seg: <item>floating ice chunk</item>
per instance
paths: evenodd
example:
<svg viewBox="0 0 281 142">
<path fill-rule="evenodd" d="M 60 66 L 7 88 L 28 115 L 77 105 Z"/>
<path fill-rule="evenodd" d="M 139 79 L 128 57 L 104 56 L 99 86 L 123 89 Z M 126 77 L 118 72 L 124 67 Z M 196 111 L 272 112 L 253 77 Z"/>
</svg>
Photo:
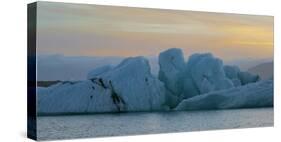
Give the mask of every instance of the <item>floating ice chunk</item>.
<svg viewBox="0 0 281 142">
<path fill-rule="evenodd" d="M 273 105 L 273 82 L 272 80 L 268 80 L 266 81 L 262 81 L 254 83 L 248 84 L 247 85 L 229 89 L 226 90 L 216 91 L 186 99 L 181 102 L 176 108 L 175 110 L 187 110 L 208 109 L 222 109 L 241 108 L 262 107 L 272 107 Z"/>
</svg>

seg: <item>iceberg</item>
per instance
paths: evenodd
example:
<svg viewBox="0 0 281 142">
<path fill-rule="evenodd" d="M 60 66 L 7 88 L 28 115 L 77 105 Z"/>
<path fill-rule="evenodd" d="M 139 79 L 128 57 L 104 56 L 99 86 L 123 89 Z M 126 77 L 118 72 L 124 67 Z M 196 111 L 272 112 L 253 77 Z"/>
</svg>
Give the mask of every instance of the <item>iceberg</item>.
<svg viewBox="0 0 281 142">
<path fill-rule="evenodd" d="M 136 57 L 132 58 L 128 58 L 124 60 L 117 66 L 112 69 L 105 72 L 89 80 L 74 82 L 62 82 L 46 88 L 37 88 L 38 100 L 38 114 L 41 115 L 48 114 L 81 113 L 91 113 L 114 112 L 137 111 L 150 111 L 161 110 L 165 108 L 164 104 L 165 102 L 165 91 L 164 84 L 156 78 L 150 74 L 150 67 L 147 60 L 142 57 Z"/>
<path fill-rule="evenodd" d="M 37 87 L 37 103 L 38 115 L 66 114 L 87 113 L 125 112 L 134 111 L 155 111 L 178 110 L 211 109 L 226 109 L 237 108 L 260 107 L 273 107 L 273 80 L 260 80 L 258 75 L 253 74 L 241 71 L 237 66 L 223 65 L 223 61 L 210 53 L 200 54 L 194 54 L 190 56 L 187 62 L 185 62 L 182 49 L 173 48 L 159 53 L 159 72 L 158 77 L 152 75 L 150 66 L 148 60 L 142 56 L 125 58 L 121 63 L 114 67 L 110 65 L 101 66 L 89 72 L 87 76 L 87 80 L 79 81 L 65 81 L 57 83 L 48 87 Z"/>
<path fill-rule="evenodd" d="M 185 110 L 218 109 L 228 109 L 241 108 L 264 107 L 273 107 L 273 80 L 264 80 L 266 81 L 261 81 L 254 83 L 252 83 L 242 86 L 229 89 L 211 92 L 206 94 L 199 95 L 188 99 L 183 100 L 174 110 Z"/>
</svg>

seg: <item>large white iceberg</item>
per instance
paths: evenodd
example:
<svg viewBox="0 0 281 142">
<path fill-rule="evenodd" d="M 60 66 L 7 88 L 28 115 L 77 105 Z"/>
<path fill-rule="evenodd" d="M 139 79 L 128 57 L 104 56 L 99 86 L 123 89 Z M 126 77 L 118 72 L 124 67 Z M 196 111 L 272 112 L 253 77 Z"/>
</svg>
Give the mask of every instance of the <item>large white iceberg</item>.
<svg viewBox="0 0 281 142">
<path fill-rule="evenodd" d="M 272 107 L 273 105 L 273 80 L 268 80 L 264 81 L 260 81 L 255 83 L 247 84 L 247 85 L 229 89 L 225 90 L 211 92 L 206 94 L 204 94 L 187 99 L 182 101 L 175 109 L 176 110 L 188 110 L 209 109 L 226 109 L 241 108 L 262 107 Z"/>
<path fill-rule="evenodd" d="M 111 112 L 136 111 L 148 111 L 161 110 L 165 108 L 164 104 L 165 102 L 164 84 L 151 75 L 148 62 L 144 57 L 127 58 L 117 66 L 95 78 L 89 80 L 77 82 L 63 82 L 47 88 L 38 88 L 38 114 L 50 114 L 73 113 L 88 113 Z"/>
<path fill-rule="evenodd" d="M 49 114 L 82 113 L 126 112 L 127 111 L 162 111 L 171 109 L 176 110 L 209 109 L 221 109 L 251 107 L 260 107 L 273 106 L 273 80 L 259 81 L 259 76 L 245 72 L 240 71 L 239 67 L 233 66 L 223 65 L 223 61 L 209 53 L 205 54 L 192 54 L 187 62 L 184 61 L 184 57 L 181 49 L 172 48 L 159 54 L 159 64 L 160 68 L 158 78 L 152 75 L 149 61 L 143 57 L 133 57 L 124 59 L 120 64 L 114 67 L 108 65 L 97 68 L 89 72 L 87 80 L 74 82 L 68 81 L 61 82 L 48 87 L 37 87 L 37 106 L 39 115 Z"/>
</svg>

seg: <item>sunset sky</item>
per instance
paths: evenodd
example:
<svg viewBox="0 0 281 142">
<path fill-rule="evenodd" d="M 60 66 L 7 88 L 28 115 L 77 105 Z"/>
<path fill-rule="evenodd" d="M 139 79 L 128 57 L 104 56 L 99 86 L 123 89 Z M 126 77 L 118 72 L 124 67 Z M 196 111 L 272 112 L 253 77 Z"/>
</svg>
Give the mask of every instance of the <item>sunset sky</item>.
<svg viewBox="0 0 281 142">
<path fill-rule="evenodd" d="M 172 47 L 182 48 L 186 57 L 197 52 L 203 53 L 210 52 L 225 60 L 229 60 L 245 58 L 261 59 L 268 58 L 273 58 L 273 16 L 260 16 L 198 12 L 188 11 L 166 10 L 137 8 L 85 5 L 57 3 L 38 2 L 37 25 L 37 42 L 38 48 L 37 50 L 39 54 L 61 54 L 67 56 L 120 56 L 124 57 L 135 56 L 158 56 L 159 52 Z"/>
</svg>

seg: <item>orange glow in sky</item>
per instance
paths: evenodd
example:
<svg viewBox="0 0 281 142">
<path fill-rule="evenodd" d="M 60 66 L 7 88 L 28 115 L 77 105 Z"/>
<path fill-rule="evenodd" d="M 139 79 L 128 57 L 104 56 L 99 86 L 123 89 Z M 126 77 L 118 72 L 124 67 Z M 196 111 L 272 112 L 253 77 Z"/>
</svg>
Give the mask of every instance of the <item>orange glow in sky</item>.
<svg viewBox="0 0 281 142">
<path fill-rule="evenodd" d="M 39 54 L 58 54 L 80 56 L 122 56 L 126 57 L 133 56 L 158 56 L 159 52 L 172 47 L 182 48 L 186 56 L 198 52 L 210 52 L 224 59 L 229 60 L 243 58 L 273 58 L 273 26 L 274 20 L 272 16 L 262 16 L 231 14 L 185 11 L 136 8 L 88 5 L 70 4 L 60 3 L 38 2 L 38 20 L 37 25 Z"/>
</svg>

